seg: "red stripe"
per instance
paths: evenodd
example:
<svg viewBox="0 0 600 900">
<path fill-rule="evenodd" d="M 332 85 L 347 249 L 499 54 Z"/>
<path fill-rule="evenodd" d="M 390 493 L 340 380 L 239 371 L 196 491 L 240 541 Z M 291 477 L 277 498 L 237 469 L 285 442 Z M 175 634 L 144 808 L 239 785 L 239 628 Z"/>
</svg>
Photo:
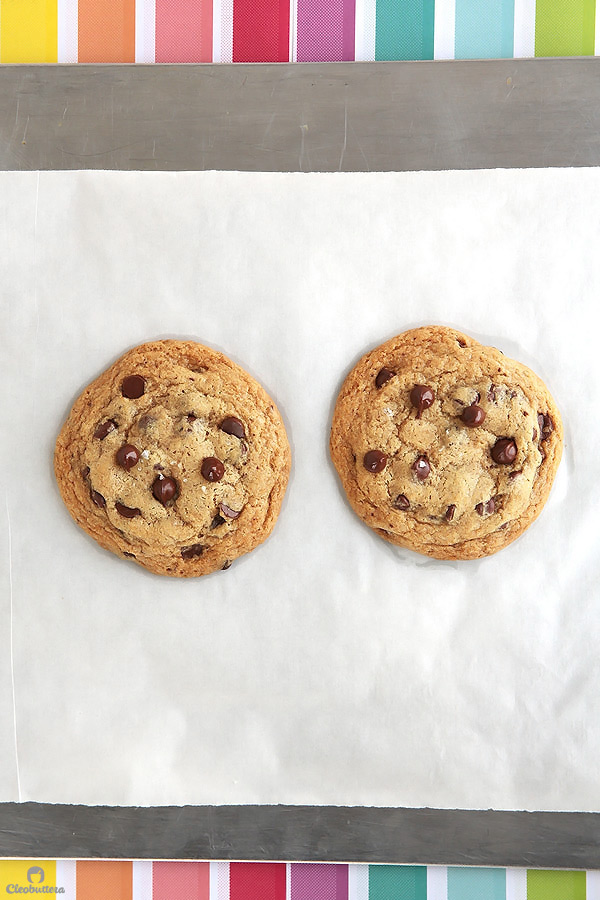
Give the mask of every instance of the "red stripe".
<svg viewBox="0 0 600 900">
<path fill-rule="evenodd" d="M 230 900 L 286 900 L 286 865 L 279 863 L 230 863 Z"/>
<path fill-rule="evenodd" d="M 152 869 L 152 894 L 153 900 L 209 900 L 210 864 L 206 862 L 168 861 L 158 862 L 154 861 Z"/>
<path fill-rule="evenodd" d="M 289 19 L 290 15 L 289 0 L 234 0 L 233 21 L 233 62 L 289 62 Z"/>
</svg>

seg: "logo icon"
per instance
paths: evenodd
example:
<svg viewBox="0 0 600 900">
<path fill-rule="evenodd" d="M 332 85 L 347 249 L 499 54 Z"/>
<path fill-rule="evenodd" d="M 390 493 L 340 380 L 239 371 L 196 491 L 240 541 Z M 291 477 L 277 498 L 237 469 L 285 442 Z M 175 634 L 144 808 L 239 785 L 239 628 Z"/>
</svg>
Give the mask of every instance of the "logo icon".
<svg viewBox="0 0 600 900">
<path fill-rule="evenodd" d="M 27 879 L 30 884 L 41 884 L 45 878 L 45 874 L 43 868 L 37 866 L 33 866 L 28 869 L 27 874 Z"/>
</svg>

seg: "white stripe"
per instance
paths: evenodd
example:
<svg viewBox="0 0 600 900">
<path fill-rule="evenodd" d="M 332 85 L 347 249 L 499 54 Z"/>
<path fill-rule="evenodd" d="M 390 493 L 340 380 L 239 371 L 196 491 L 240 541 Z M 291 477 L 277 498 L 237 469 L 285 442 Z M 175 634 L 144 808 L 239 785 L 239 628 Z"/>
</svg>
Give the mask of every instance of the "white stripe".
<svg viewBox="0 0 600 900">
<path fill-rule="evenodd" d="M 520 868 L 506 868 L 506 900 L 527 900 L 527 870 Z"/>
<path fill-rule="evenodd" d="M 210 895 L 211 900 L 229 900 L 230 889 L 229 872 L 229 862 L 217 862 L 215 863 L 210 863 L 210 877 L 211 875 L 210 886 L 211 890 Z M 213 876 L 213 868 L 214 870 L 214 879 Z"/>
<path fill-rule="evenodd" d="M 57 7 L 57 63 L 78 63 L 78 0 L 58 0 Z"/>
<path fill-rule="evenodd" d="M 427 866 L 427 896 L 428 900 L 447 900 L 447 867 L 443 866 Z"/>
<path fill-rule="evenodd" d="M 64 888 L 64 892 L 60 896 L 65 900 L 76 900 L 76 862 L 73 860 L 56 860 L 56 886 L 59 888 Z"/>
<path fill-rule="evenodd" d="M 587 871 L 586 876 L 586 900 L 600 900 L 600 871 L 597 870 L 593 871 Z"/>
<path fill-rule="evenodd" d="M 375 61 L 376 34 L 376 0 L 356 0 L 355 13 L 355 61 Z"/>
<path fill-rule="evenodd" d="M 434 59 L 454 59 L 455 55 L 455 0 L 436 0 L 435 4 L 434 21 Z"/>
<path fill-rule="evenodd" d="M 138 63 L 155 63 L 155 0 L 136 0 L 135 5 L 135 61 Z"/>
<path fill-rule="evenodd" d="M 350 864 L 348 868 L 348 900 L 368 900 L 369 888 L 369 868 L 368 864 Z"/>
<path fill-rule="evenodd" d="M 134 861 L 132 868 L 132 900 L 152 900 L 152 861 Z"/>
<path fill-rule="evenodd" d="M 220 12 L 220 45 L 219 50 L 220 62 L 227 63 L 232 62 L 233 56 L 233 0 L 219 0 Z"/>
<path fill-rule="evenodd" d="M 286 867 L 286 900 L 291 900 L 291 864 L 287 862 Z"/>
<path fill-rule="evenodd" d="M 289 37 L 289 60 L 293 62 L 297 62 L 297 32 L 298 10 L 298 4 L 297 0 L 290 0 L 290 14 Z"/>
<path fill-rule="evenodd" d="M 212 59 L 214 63 L 221 62 L 221 0 L 213 0 L 213 50 Z"/>
<path fill-rule="evenodd" d="M 513 54 L 515 58 L 531 58 L 535 56 L 535 30 L 536 0 L 514 0 L 514 47 Z"/>
</svg>

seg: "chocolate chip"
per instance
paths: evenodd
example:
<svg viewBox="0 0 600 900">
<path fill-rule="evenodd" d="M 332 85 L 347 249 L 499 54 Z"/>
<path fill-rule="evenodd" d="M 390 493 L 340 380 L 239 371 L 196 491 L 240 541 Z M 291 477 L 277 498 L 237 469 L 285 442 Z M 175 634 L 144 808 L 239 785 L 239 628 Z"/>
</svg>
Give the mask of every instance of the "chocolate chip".
<svg viewBox="0 0 600 900">
<path fill-rule="evenodd" d="M 412 467 L 412 468 L 415 473 L 418 480 L 423 481 L 429 476 L 431 469 L 430 465 L 426 456 L 422 455 L 417 458 Z"/>
<path fill-rule="evenodd" d="M 106 501 L 103 495 L 98 492 L 91 489 L 90 496 L 93 502 L 97 507 L 102 508 L 106 508 Z"/>
<path fill-rule="evenodd" d="M 186 547 L 181 547 L 181 554 L 182 558 L 186 560 L 201 556 L 205 548 L 202 544 L 197 543 Z"/>
<path fill-rule="evenodd" d="M 538 424 L 540 432 L 540 440 L 547 440 L 554 429 L 553 423 L 550 417 L 546 415 L 539 413 L 538 416 Z"/>
<path fill-rule="evenodd" d="M 219 514 L 216 514 L 211 522 L 210 529 L 214 529 L 220 526 L 225 523 L 225 518 Z"/>
<path fill-rule="evenodd" d="M 128 470 L 134 467 L 138 462 L 140 458 L 140 453 L 134 445 L 129 444 L 125 444 L 116 452 L 116 461 L 124 469 Z"/>
<path fill-rule="evenodd" d="M 534 427 L 532 434 L 532 440 L 535 441 L 537 440 L 537 431 Z"/>
<path fill-rule="evenodd" d="M 227 559 L 221 568 L 222 570 L 226 570 L 230 568 L 232 564 L 232 561 L 228 560 Z"/>
<path fill-rule="evenodd" d="M 410 393 L 410 399 L 412 406 L 417 409 L 417 414 L 416 418 L 420 418 L 423 411 L 431 406 L 435 399 L 435 394 L 432 388 L 426 385 L 415 385 Z"/>
<path fill-rule="evenodd" d="M 486 417 L 486 412 L 479 406 L 474 403 L 464 409 L 460 417 L 463 423 L 469 427 L 476 427 L 482 425 Z"/>
<path fill-rule="evenodd" d="M 145 380 L 142 376 L 136 375 L 127 376 L 127 377 L 122 381 L 121 390 L 123 396 L 129 399 L 138 399 L 145 393 Z"/>
<path fill-rule="evenodd" d="M 463 340 L 459 338 L 457 338 L 457 342 L 458 344 L 461 348 L 465 348 L 466 346 L 466 342 Z"/>
<path fill-rule="evenodd" d="M 224 419 L 221 423 L 219 427 L 224 433 L 230 434 L 240 439 L 246 438 L 244 424 L 238 418 L 231 416 Z"/>
<path fill-rule="evenodd" d="M 399 510 L 405 510 L 409 509 L 410 505 L 409 499 L 403 494 L 399 494 L 395 499 L 392 504 L 393 507 Z"/>
<path fill-rule="evenodd" d="M 222 462 L 217 457 L 208 457 L 203 460 L 201 467 L 201 474 L 207 481 L 212 482 L 220 481 L 223 477 L 225 472 L 225 468 Z"/>
<path fill-rule="evenodd" d="M 152 493 L 155 498 L 164 505 L 175 498 L 178 493 L 178 486 L 176 480 L 170 477 L 159 475 L 154 481 L 152 485 Z"/>
<path fill-rule="evenodd" d="M 144 414 L 139 420 L 138 424 L 138 428 L 143 431 L 147 431 L 156 421 L 155 417 L 149 414 Z"/>
<path fill-rule="evenodd" d="M 121 502 L 115 502 L 115 507 L 118 513 L 122 516 L 126 518 L 132 518 L 141 515 L 141 512 L 139 508 L 131 508 L 120 503 Z"/>
<path fill-rule="evenodd" d="M 236 519 L 240 514 L 242 510 L 236 511 L 231 508 L 224 503 L 220 503 L 219 507 L 223 515 L 231 519 Z"/>
<path fill-rule="evenodd" d="M 124 552 L 124 556 L 128 557 L 129 558 L 136 558 L 135 555 L 135 554 L 125 551 Z"/>
<path fill-rule="evenodd" d="M 517 446 L 515 440 L 512 438 L 499 438 L 491 449 L 491 455 L 493 460 L 498 464 L 507 465 L 512 463 L 515 459 L 517 455 Z"/>
<path fill-rule="evenodd" d="M 489 390 L 488 389 L 487 398 L 489 402 L 491 402 L 495 403 L 497 398 L 496 395 L 496 386 L 492 383 Z"/>
<path fill-rule="evenodd" d="M 386 467 L 388 456 L 380 450 L 370 450 L 364 456 L 363 461 L 363 465 L 366 470 L 374 474 L 382 471 Z"/>
<path fill-rule="evenodd" d="M 449 522 L 453 520 L 456 508 L 456 504 L 450 504 L 447 509 L 444 517 L 447 522 Z"/>
<path fill-rule="evenodd" d="M 383 367 L 378 373 L 376 377 L 375 382 L 377 389 L 379 389 L 395 375 L 396 373 L 385 367 Z"/>
<path fill-rule="evenodd" d="M 88 466 L 84 466 L 81 471 L 81 475 L 84 480 L 89 476 L 90 472 L 90 468 Z"/>
<path fill-rule="evenodd" d="M 515 470 L 509 473 L 508 477 L 510 478 L 508 479 L 513 479 L 522 474 L 523 469 L 519 470 Z"/>
<path fill-rule="evenodd" d="M 476 512 L 481 516 L 485 514 L 490 514 L 494 513 L 495 509 L 495 502 L 494 498 L 490 498 L 486 503 L 478 503 L 475 508 Z"/>
<path fill-rule="evenodd" d="M 188 424 L 192 424 L 196 421 L 197 417 L 192 413 L 188 413 L 186 417 Z"/>
<path fill-rule="evenodd" d="M 99 424 L 96 429 L 94 433 L 94 438 L 102 440 L 111 432 L 117 428 L 117 423 L 113 420 L 109 419 L 104 422 Z"/>
<path fill-rule="evenodd" d="M 244 455 L 248 452 L 248 446 L 244 441 L 240 441 L 240 452 L 243 456 Z"/>
</svg>

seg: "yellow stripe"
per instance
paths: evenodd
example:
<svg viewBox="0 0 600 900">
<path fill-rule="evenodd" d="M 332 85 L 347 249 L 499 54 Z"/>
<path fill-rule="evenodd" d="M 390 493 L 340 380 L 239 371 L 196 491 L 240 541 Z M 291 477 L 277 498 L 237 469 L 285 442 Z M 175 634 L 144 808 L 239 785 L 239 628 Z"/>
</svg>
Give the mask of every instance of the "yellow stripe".
<svg viewBox="0 0 600 900">
<path fill-rule="evenodd" d="M 57 0 L 0 0 L 0 62 L 5 63 L 26 63 L 57 62 Z"/>
</svg>

